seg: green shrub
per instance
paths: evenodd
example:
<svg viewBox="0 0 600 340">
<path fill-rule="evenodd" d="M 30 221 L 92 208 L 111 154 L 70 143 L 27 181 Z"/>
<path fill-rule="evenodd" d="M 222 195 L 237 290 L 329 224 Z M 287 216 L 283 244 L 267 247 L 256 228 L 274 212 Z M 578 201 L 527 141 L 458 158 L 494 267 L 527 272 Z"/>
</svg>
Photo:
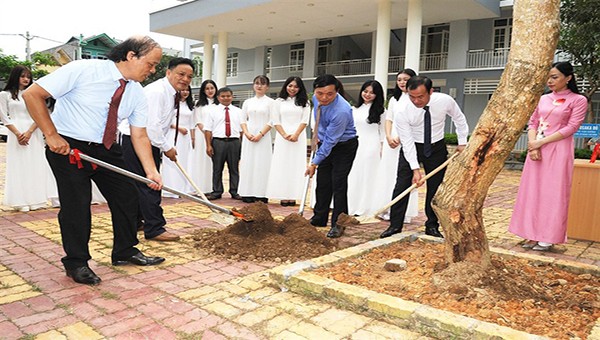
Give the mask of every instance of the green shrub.
<svg viewBox="0 0 600 340">
<path fill-rule="evenodd" d="M 445 139 L 445 143 L 451 145 L 458 145 L 458 137 L 456 133 L 446 133 L 444 139 Z"/>
<path fill-rule="evenodd" d="M 589 159 L 591 158 L 592 150 L 591 150 L 588 148 L 584 148 L 582 149 L 576 148 L 574 154 L 576 159 Z"/>
</svg>

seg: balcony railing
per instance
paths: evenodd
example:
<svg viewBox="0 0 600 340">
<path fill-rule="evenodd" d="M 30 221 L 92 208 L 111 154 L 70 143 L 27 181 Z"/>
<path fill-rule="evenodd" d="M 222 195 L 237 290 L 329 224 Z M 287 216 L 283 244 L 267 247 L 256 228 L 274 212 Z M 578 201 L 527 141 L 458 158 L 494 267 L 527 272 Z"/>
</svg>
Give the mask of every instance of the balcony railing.
<svg viewBox="0 0 600 340">
<path fill-rule="evenodd" d="M 287 65 L 283 66 L 277 66 L 271 67 L 266 69 L 267 75 L 271 80 L 282 80 L 286 79 L 291 76 L 302 77 L 303 72 L 302 65 Z"/>
<path fill-rule="evenodd" d="M 506 48 L 501 49 L 489 50 L 482 49 L 478 50 L 471 50 L 467 52 L 467 68 L 483 68 L 500 67 L 504 67 L 507 62 L 510 49 Z"/>
<path fill-rule="evenodd" d="M 337 61 L 318 63 L 316 66 L 316 76 L 326 74 L 333 74 L 338 76 L 349 75 L 362 75 L 371 73 L 371 58 L 366 58 L 364 59 L 360 59 Z"/>
</svg>

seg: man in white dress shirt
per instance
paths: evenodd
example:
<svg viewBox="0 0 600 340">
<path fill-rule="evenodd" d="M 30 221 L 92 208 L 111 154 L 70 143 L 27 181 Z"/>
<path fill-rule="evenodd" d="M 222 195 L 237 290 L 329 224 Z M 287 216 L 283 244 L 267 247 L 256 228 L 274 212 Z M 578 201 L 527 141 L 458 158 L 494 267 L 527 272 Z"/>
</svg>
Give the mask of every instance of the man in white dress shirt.
<svg viewBox="0 0 600 340">
<path fill-rule="evenodd" d="M 187 90 L 191 82 L 194 71 L 194 64 L 191 59 L 178 57 L 170 60 L 165 77 L 151 83 L 144 88 L 144 94 L 148 103 L 147 131 L 152 147 L 152 154 L 156 170 L 160 169 L 163 153 L 173 162 L 177 162 L 177 151 L 173 141 L 166 138 L 179 104 L 178 91 Z M 136 183 L 140 198 L 139 211 L 138 217 L 143 221 L 144 234 L 146 239 L 156 241 L 179 241 L 179 236 L 166 230 L 166 222 L 161 205 L 161 191 L 151 190 L 143 183 Z M 123 155 L 128 169 L 139 175 L 143 174 L 143 168 L 132 143 L 127 121 L 123 121 L 119 128 L 121 135 L 121 143 L 123 147 Z"/>
<path fill-rule="evenodd" d="M 213 187 L 213 191 L 205 196 L 210 200 L 214 200 L 221 199 L 224 189 L 222 181 L 222 173 L 226 162 L 229 173 L 229 192 L 232 198 L 240 201 L 243 198 L 238 194 L 239 174 L 239 164 L 241 153 L 241 138 L 242 131 L 241 127 L 242 113 L 241 109 L 231 104 L 233 100 L 233 93 L 231 89 L 227 87 L 218 89 L 217 96 L 220 105 L 211 106 L 208 112 L 204 126 L 206 143 L 206 152 L 208 156 L 212 158 L 213 170 L 212 179 Z"/>
<path fill-rule="evenodd" d="M 459 144 L 456 152 L 462 151 L 467 143 L 468 125 L 465 116 L 453 98 L 445 94 L 433 91 L 432 82 L 429 78 L 422 76 L 414 76 L 407 83 L 408 94 L 413 105 L 407 105 L 405 114 L 397 115 L 394 124 L 398 132 L 402 147 L 399 157 L 396 184 L 393 193 L 393 197 L 397 196 L 414 183 L 420 184 L 422 177 L 419 162 L 422 163 L 426 174 L 430 172 L 446 161 L 448 153 L 444 139 L 444 129 L 447 116 L 451 117 L 456 129 Z M 445 170 L 442 170 L 427 180 L 427 188 L 425 206 L 425 211 L 427 218 L 425 225 L 425 234 L 437 237 L 443 237 L 439 230 L 439 222 L 431 206 L 431 201 L 444 177 Z M 391 207 L 390 227 L 383 232 L 380 237 L 383 238 L 401 232 L 409 198 L 407 196 Z"/>
<path fill-rule="evenodd" d="M 148 37 L 132 37 L 115 46 L 107 55 L 108 60 L 79 60 L 71 62 L 39 80 L 22 95 L 32 117 L 46 137 L 46 156 L 56 179 L 60 201 L 58 218 L 65 255 L 62 259 L 67 275 L 78 283 L 94 285 L 102 281 L 87 264 L 91 257 L 89 246 L 92 217 L 90 207 L 91 195 L 91 180 L 95 182 L 108 203 L 111 214 L 114 236 L 111 257 L 113 265 L 156 265 L 166 260 L 161 257 L 146 256 L 135 247 L 138 243 L 135 223 L 138 201 L 138 197 L 133 180 L 109 170 L 78 159 L 77 152 L 70 153 L 73 149 L 118 167 L 124 167 L 121 146 L 114 142 L 117 121 L 128 120 L 131 126 L 131 139 L 144 170 L 142 175 L 155 182 L 149 185 L 149 189 L 159 191 L 162 187 L 160 174 L 153 166 L 149 140 L 146 131 L 147 105 L 140 82 L 146 79 L 160 62 L 162 50 L 156 42 Z M 56 98 L 56 104 L 51 117 L 46 104 L 46 98 Z"/>
</svg>

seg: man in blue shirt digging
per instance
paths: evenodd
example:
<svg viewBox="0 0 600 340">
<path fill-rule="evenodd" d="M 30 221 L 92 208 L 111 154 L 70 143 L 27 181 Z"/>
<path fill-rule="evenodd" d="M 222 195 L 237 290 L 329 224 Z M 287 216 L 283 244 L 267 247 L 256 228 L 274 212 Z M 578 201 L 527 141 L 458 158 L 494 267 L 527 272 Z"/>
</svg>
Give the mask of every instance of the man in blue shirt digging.
<svg viewBox="0 0 600 340">
<path fill-rule="evenodd" d="M 307 167 L 305 174 L 311 177 L 317 172 L 316 202 L 310 223 L 315 226 L 325 227 L 327 224 L 330 203 L 333 197 L 333 210 L 331 218 L 331 228 L 327 235 L 331 238 L 338 238 L 344 233 L 343 227 L 337 226 L 337 219 L 341 213 L 348 213 L 347 192 L 348 184 L 347 180 L 358 148 L 358 139 L 354 124 L 351 105 L 338 93 L 341 84 L 333 75 L 325 74 L 317 78 L 314 82 L 314 99 L 316 103 L 314 112 L 315 122 L 313 137 L 318 143 L 312 143 L 313 147 L 317 144 L 318 148 L 313 159 Z"/>
</svg>

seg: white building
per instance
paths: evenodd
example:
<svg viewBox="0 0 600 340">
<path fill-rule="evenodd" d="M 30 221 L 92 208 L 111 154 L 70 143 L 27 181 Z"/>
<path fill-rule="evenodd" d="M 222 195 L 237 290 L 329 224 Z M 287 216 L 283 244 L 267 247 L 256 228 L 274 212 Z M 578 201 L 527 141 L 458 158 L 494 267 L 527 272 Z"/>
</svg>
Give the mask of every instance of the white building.
<svg viewBox="0 0 600 340">
<path fill-rule="evenodd" d="M 513 0 L 267 0 L 180 0 L 182 4 L 150 14 L 150 27 L 152 31 L 183 37 L 195 41 L 195 46 L 203 47 L 204 79 L 213 78 L 218 85 L 231 87 L 240 101 L 251 95 L 251 82 L 256 75 L 265 74 L 271 78 L 271 93 L 277 93 L 285 79 L 292 75 L 302 77 L 310 92 L 315 76 L 325 73 L 332 73 L 342 80 L 345 90 L 356 99 L 361 85 L 366 79 L 376 79 L 389 89 L 393 88 L 396 71 L 409 67 L 433 80 L 437 90 L 452 95 L 464 111 L 471 127 L 475 126 L 490 96 L 496 88 L 508 57 L 512 27 Z M 598 102 L 593 107 L 598 110 Z"/>
</svg>

